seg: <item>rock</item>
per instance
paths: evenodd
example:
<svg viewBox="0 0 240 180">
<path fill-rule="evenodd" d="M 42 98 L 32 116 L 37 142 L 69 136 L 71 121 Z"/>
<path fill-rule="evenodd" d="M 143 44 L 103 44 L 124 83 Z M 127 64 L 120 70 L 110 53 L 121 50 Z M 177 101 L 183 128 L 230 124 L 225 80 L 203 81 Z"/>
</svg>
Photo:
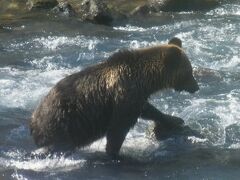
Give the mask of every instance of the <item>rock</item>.
<svg viewBox="0 0 240 180">
<path fill-rule="evenodd" d="M 60 2 L 57 6 L 52 9 L 52 12 L 58 14 L 69 17 L 74 16 L 76 16 L 76 14 L 70 5 L 66 2 Z"/>
<path fill-rule="evenodd" d="M 211 9 L 215 7 L 225 0 L 130 0 L 66 0 L 5 0 L 1 0 L 0 14 L 0 18 L 4 17 L 9 18 L 16 15 L 27 13 L 30 9 L 33 13 L 37 9 L 54 9 L 53 12 L 59 13 L 68 16 L 75 16 L 79 17 L 83 21 L 89 21 L 94 23 L 103 24 L 109 24 L 113 21 L 118 22 L 123 19 L 134 17 L 140 15 L 154 15 L 154 13 L 164 12 L 171 11 L 183 11 L 206 10 Z"/>
<path fill-rule="evenodd" d="M 0 19 L 14 19 L 14 18 L 27 12 L 28 10 L 26 6 L 26 4 L 27 0 L 1 0 L 0 3 L 1 4 L 0 7 Z"/>
<path fill-rule="evenodd" d="M 150 4 L 144 4 L 146 5 L 139 6 L 134 9 L 131 13 L 131 15 L 135 16 L 138 15 L 145 15 L 150 14 L 151 10 L 151 9 L 149 5 Z"/>
<path fill-rule="evenodd" d="M 186 125 L 173 128 L 172 127 L 168 127 L 159 123 L 156 123 L 154 128 L 153 131 L 154 134 L 156 139 L 159 140 L 163 140 L 174 137 L 182 136 L 186 137 L 191 136 L 195 136 L 195 137 L 203 139 L 205 137 L 202 135 L 197 131 L 192 129 L 188 126 Z"/>
<path fill-rule="evenodd" d="M 167 12 L 171 11 L 191 11 L 202 10 L 206 10 L 214 8 L 220 4 L 219 1 L 220 0 L 150 0 L 149 3 L 150 9 L 155 12 L 163 11 Z"/>
<path fill-rule="evenodd" d="M 29 9 L 37 9 L 35 8 L 39 9 L 37 8 L 43 9 L 47 9 L 55 7 L 58 3 L 57 0 L 28 0 L 27 5 Z"/>
<path fill-rule="evenodd" d="M 220 5 L 220 0 L 148 0 L 148 3 L 146 3 L 137 7 L 137 8 L 133 10 L 132 14 L 136 15 L 143 15 L 155 13 L 164 12 L 171 12 L 190 11 L 194 11 L 209 10 L 214 8 Z"/>
<path fill-rule="evenodd" d="M 135 9 L 139 7 L 141 7 L 147 4 L 148 2 L 148 0 L 130 0 L 132 1 L 126 0 L 106 0 L 108 8 L 113 12 L 127 16 L 131 15 L 131 12 Z"/>
<path fill-rule="evenodd" d="M 198 68 L 194 68 L 193 71 L 194 76 L 197 80 L 202 82 L 204 83 L 219 82 L 223 80 L 222 76 L 221 78 L 221 73 L 218 71 L 212 69 L 199 67 Z"/>
<path fill-rule="evenodd" d="M 107 24 L 111 23 L 113 19 L 109 10 L 106 4 L 106 1 L 102 0 L 101 1 L 99 0 L 58 0 L 59 4 L 64 3 L 66 4 L 66 2 L 69 6 L 79 18 L 83 21 L 90 21 L 96 23 L 103 24 Z"/>
</svg>

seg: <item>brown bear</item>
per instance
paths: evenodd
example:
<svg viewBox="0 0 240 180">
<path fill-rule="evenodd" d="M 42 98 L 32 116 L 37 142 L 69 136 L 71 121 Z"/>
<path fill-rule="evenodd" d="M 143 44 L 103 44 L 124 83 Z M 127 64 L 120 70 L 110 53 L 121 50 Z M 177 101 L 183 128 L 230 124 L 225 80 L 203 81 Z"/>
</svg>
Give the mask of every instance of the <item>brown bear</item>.
<svg viewBox="0 0 240 180">
<path fill-rule="evenodd" d="M 184 90 L 188 92 L 193 93 L 199 89 L 198 85 L 193 76 L 192 71 L 192 67 L 186 55 L 183 50 L 178 44 L 182 41 L 175 37 L 169 44 L 132 50 L 127 50 L 116 52 L 104 62 L 89 67 L 81 71 L 68 76 L 61 80 L 53 87 L 34 112 L 31 119 L 30 126 L 31 133 L 36 143 L 39 147 L 84 147 L 101 138 L 106 136 L 107 140 L 106 150 L 107 154 L 114 158 L 118 156 L 119 151 L 128 132 L 135 124 L 138 118 L 148 119 L 165 124 L 171 127 L 178 127 L 183 125 L 184 121 L 180 118 L 164 114 L 158 110 L 148 102 L 148 98 L 157 91 L 168 88 L 172 88 L 178 91 Z"/>
</svg>

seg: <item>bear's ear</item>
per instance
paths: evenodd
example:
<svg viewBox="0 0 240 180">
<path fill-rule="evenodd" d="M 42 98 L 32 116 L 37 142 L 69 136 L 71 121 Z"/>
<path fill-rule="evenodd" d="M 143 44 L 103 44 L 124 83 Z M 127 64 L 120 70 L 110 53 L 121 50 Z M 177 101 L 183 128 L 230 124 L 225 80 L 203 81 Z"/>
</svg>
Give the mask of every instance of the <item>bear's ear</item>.
<svg viewBox="0 0 240 180">
<path fill-rule="evenodd" d="M 175 37 L 171 39 L 168 43 L 169 45 L 172 44 L 177 46 L 181 48 L 182 48 L 182 42 L 179 38 Z"/>
<path fill-rule="evenodd" d="M 171 47 L 171 46 L 167 48 L 164 51 L 164 59 L 163 57 L 165 67 L 168 68 L 173 69 L 171 68 L 175 68 L 180 64 L 182 55 L 181 49 L 175 47 Z"/>
</svg>

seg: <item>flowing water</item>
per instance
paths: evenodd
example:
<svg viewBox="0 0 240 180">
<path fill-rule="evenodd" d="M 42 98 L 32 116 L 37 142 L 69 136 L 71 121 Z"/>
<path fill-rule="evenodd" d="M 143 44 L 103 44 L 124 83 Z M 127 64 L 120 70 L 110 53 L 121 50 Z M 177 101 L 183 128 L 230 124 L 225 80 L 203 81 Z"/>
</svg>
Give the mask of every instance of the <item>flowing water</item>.
<svg viewBox="0 0 240 180">
<path fill-rule="evenodd" d="M 127 25 L 115 25 L 111 27 L 82 23 L 76 19 L 58 18 L 50 16 L 42 18 L 28 18 L 8 23 L 0 23 L 0 179 L 81 179 L 235 179 L 239 179 L 240 173 L 240 38 L 240 5 L 237 1 L 235 4 L 226 4 L 211 11 L 201 12 L 165 13 L 163 18 L 159 17 L 128 21 Z M 106 139 L 100 140 L 88 147 L 79 150 L 69 155 L 55 154 L 44 158 L 28 155 L 38 151 L 30 135 L 28 124 L 31 113 L 51 87 L 62 78 L 83 68 L 102 61 L 118 49 L 143 47 L 160 43 L 166 43 L 173 35 L 182 38 L 183 46 L 193 65 L 195 76 L 201 89 L 195 94 L 191 95 L 185 92 L 179 93 L 169 90 L 155 94 L 151 97 L 150 102 L 163 112 L 181 117 L 187 125 L 203 134 L 206 138 L 202 139 L 194 137 L 185 138 L 181 137 L 170 138 L 164 141 L 159 142 L 149 137 L 148 130 L 152 123 L 140 120 L 128 135 L 121 150 L 124 159 L 116 162 L 108 159 L 104 152 Z"/>
</svg>

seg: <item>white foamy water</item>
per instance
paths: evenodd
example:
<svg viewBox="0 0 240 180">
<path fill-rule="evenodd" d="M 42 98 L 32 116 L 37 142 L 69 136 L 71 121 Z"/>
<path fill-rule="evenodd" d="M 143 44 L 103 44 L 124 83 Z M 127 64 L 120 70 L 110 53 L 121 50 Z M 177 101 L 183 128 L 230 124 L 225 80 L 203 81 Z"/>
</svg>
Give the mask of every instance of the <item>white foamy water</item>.
<svg viewBox="0 0 240 180">
<path fill-rule="evenodd" d="M 232 125 L 240 125 L 240 117 L 239 100 L 240 102 L 239 90 L 234 90 L 226 94 L 221 94 L 220 96 L 204 99 L 194 99 L 191 101 L 191 105 L 183 109 L 182 113 L 178 115 L 187 121 L 185 122 L 201 131 L 201 133 L 212 143 L 210 144 L 218 146 L 221 145 L 225 145 L 226 141 L 226 128 Z M 232 147 L 236 145 L 231 144 Z M 235 133 L 234 131 L 229 133 Z M 231 137 L 234 138 L 236 137 Z"/>
<path fill-rule="evenodd" d="M 239 16 L 240 14 L 240 5 L 237 4 L 233 5 L 227 4 L 225 5 L 224 5 L 221 7 L 215 9 L 207 13 L 207 15 L 220 16 L 224 16 L 228 15 L 233 16 Z"/>
<path fill-rule="evenodd" d="M 24 71 L 12 68 L 1 68 L 0 70 L 4 77 L 0 77 L 0 87 L 1 85 L 0 94 L 0 105 L 7 107 L 27 108 L 28 109 L 35 105 L 43 95 L 45 95 L 54 84 L 62 78 L 76 71 L 80 70 L 80 68 L 70 69 L 56 69 L 56 67 L 50 64 L 45 68 L 49 71 L 34 70 L 30 70 Z"/>
<path fill-rule="evenodd" d="M 239 89 L 237 90 L 233 90 L 228 94 L 226 96 L 226 100 L 224 101 L 225 103 L 221 106 L 216 107 L 216 114 L 222 119 L 222 123 L 224 126 L 228 126 L 232 124 L 239 123 L 240 123 L 240 108 L 239 104 L 240 100 L 239 93 L 240 95 L 240 91 Z"/>
<path fill-rule="evenodd" d="M 235 71 L 239 71 L 240 69 L 240 56 L 236 55 L 234 55 L 230 60 L 228 59 L 226 63 L 221 65 L 221 68 L 226 69 L 232 70 Z"/>
<path fill-rule="evenodd" d="M 86 48 L 89 50 L 93 50 L 95 47 L 100 41 L 100 40 L 94 37 L 90 37 L 88 38 L 84 36 L 80 35 L 72 37 L 62 36 L 51 36 L 34 38 L 30 40 L 24 41 L 20 41 L 20 43 L 18 39 L 13 41 L 10 41 L 9 50 L 10 51 L 12 51 L 12 49 L 21 50 L 25 49 L 27 47 L 30 49 L 36 49 L 40 48 L 44 50 L 45 51 L 55 51 L 59 50 L 63 47 L 69 47 L 74 46 L 79 47 Z"/>
<path fill-rule="evenodd" d="M 125 26 L 114 27 L 115 30 L 117 30 L 131 32 L 146 32 L 154 30 L 159 30 L 159 27 L 157 26 L 148 28 L 144 28 L 136 26 L 133 26 L 128 24 Z"/>
<path fill-rule="evenodd" d="M 42 159 L 36 158 L 21 159 L 18 157 L 24 156 L 24 154 L 20 152 L 16 151 L 11 151 L 13 152 L 7 152 L 6 154 L 7 158 L 1 158 L 0 156 L 0 166 L 4 166 L 6 168 L 11 168 L 21 170 L 30 170 L 38 172 L 44 171 L 45 172 L 57 172 L 62 171 L 64 172 L 69 171 L 83 167 L 86 161 L 87 160 L 73 158 L 71 157 L 65 157 L 63 154 L 62 156 L 48 157 Z"/>
<path fill-rule="evenodd" d="M 36 45 L 36 46 L 41 48 L 42 47 L 48 49 L 52 51 L 57 50 L 64 46 L 79 46 L 83 48 L 88 48 L 88 50 L 93 50 L 95 47 L 99 42 L 100 41 L 96 38 L 89 39 L 84 36 L 69 37 L 63 36 L 49 36 L 47 37 L 36 38 L 32 40 Z"/>
</svg>

